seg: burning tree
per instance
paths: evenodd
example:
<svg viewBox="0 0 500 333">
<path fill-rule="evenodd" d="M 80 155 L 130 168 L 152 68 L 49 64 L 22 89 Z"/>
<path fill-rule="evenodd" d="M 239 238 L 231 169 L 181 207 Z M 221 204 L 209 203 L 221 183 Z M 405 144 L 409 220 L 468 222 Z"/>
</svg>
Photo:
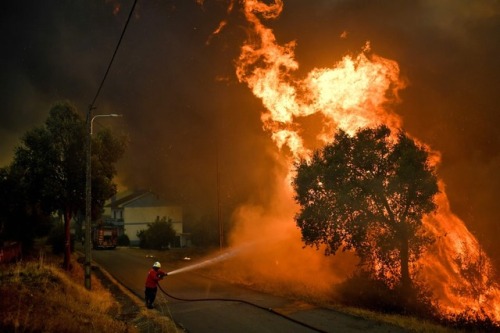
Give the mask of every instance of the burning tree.
<svg viewBox="0 0 500 333">
<path fill-rule="evenodd" d="M 491 292 L 498 288 L 496 273 L 483 251 L 479 249 L 478 253 L 474 253 L 463 244 L 462 245 L 462 252 L 456 256 L 454 260 L 457 265 L 459 270 L 458 272 L 466 283 L 466 284 L 452 287 L 457 295 L 473 298 L 481 310 L 484 303 L 491 302 L 494 297 Z"/>
<path fill-rule="evenodd" d="M 429 160 L 429 154 L 425 147 L 419 145 L 401 131 L 392 136 L 389 127 L 381 126 L 373 129 L 361 129 L 353 137 L 341 130 L 337 132 L 332 143 L 315 152 L 311 160 L 302 160 L 296 163 L 297 172 L 293 184 L 296 194 L 295 198 L 302 208 L 296 217 L 296 221 L 302 232 L 302 239 L 307 245 L 319 247 L 324 244 L 326 255 L 334 254 L 339 250 L 354 250 L 361 260 L 362 267 L 375 278 L 382 280 L 391 287 L 399 285 L 403 296 L 407 299 L 412 289 L 412 283 L 410 275 L 410 265 L 416 261 L 427 245 L 432 242 L 432 238 L 423 231 L 421 219 L 424 215 L 435 211 L 434 195 L 438 193 L 438 186 L 434 168 Z"/>
</svg>

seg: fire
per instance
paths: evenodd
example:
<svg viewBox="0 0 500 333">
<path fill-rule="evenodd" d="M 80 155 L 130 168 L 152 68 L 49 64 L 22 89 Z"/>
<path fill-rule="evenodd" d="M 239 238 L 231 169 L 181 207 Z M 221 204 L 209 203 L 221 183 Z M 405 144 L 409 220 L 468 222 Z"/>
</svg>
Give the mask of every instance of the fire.
<svg viewBox="0 0 500 333">
<path fill-rule="evenodd" d="M 262 117 L 265 127 L 273 132 L 272 136 L 280 148 L 286 143 L 296 157 L 306 157 L 310 153 L 303 145 L 296 122 L 296 118 L 319 114 L 324 116 L 324 127 L 316 137 L 326 143 L 338 126 L 351 133 L 362 127 L 379 125 L 383 123 L 393 128 L 400 127 L 401 122 L 398 116 L 389 112 L 384 106 L 398 100 L 398 91 L 406 85 L 399 77 L 399 68 L 396 62 L 370 54 L 370 46 L 368 42 L 363 48 L 363 52 L 356 57 L 346 56 L 332 68 L 313 69 L 305 79 L 294 79 L 291 74 L 300 67 L 294 57 L 295 41 L 282 46 L 278 45 L 272 31 L 263 25 L 257 15 L 259 14 L 267 18 L 276 18 L 281 12 L 284 3 L 280 0 L 268 6 L 258 1 L 245 1 L 244 6 L 245 16 L 252 25 L 257 38 L 242 47 L 236 73 L 239 80 L 248 84 L 255 95 L 261 99 L 267 111 Z"/>
<path fill-rule="evenodd" d="M 313 146 L 304 137 L 304 133 L 314 131 L 316 141 L 325 144 L 330 140 L 335 130 L 339 128 L 351 133 L 360 128 L 385 124 L 392 129 L 401 128 L 402 119 L 389 109 L 392 104 L 399 102 L 398 91 L 406 86 L 400 77 L 398 63 L 373 54 L 368 42 L 358 55 L 347 55 L 331 68 L 313 69 L 305 78 L 295 78 L 294 73 L 300 67 L 294 56 L 295 41 L 282 45 L 278 44 L 272 30 L 266 27 L 260 19 L 276 19 L 283 9 L 283 0 L 276 0 L 268 4 L 255 0 L 245 0 L 243 4 L 244 15 L 251 26 L 251 35 L 243 46 L 237 64 L 236 74 L 241 83 L 245 83 L 262 102 L 266 110 L 261 117 L 264 126 L 282 152 L 285 147 L 292 153 L 290 158 L 284 153 L 276 158 L 287 169 L 279 177 L 275 201 L 267 208 L 244 206 L 235 214 L 240 223 L 233 241 L 238 242 L 253 235 L 257 227 L 263 235 L 262 225 L 255 227 L 255 220 L 266 220 L 266 228 L 273 235 L 280 234 L 287 240 L 285 244 L 292 244 L 281 257 L 279 246 L 273 247 L 275 261 L 273 270 L 280 270 L 278 262 L 286 258 L 294 257 L 299 259 L 288 264 L 298 267 L 306 262 L 315 274 L 326 274 L 324 278 L 327 284 L 346 276 L 346 272 L 339 272 L 338 267 L 331 267 L 321 253 L 313 254 L 307 249 L 301 249 L 300 236 L 293 223 L 293 214 L 297 211 L 289 181 L 294 160 L 310 156 Z M 482 251 L 480 245 L 461 220 L 451 212 L 443 183 L 441 181 L 437 215 L 425 217 L 424 227 L 436 237 L 436 243 L 418 263 L 421 269 L 421 278 L 430 283 L 444 313 L 448 314 L 459 313 L 468 309 L 478 310 L 482 307 L 492 319 L 500 322 L 500 291 L 484 279 L 488 274 L 479 277 L 477 282 L 484 285 L 484 289 L 476 290 L 475 295 L 466 295 L 470 285 L 461 273 L 467 272 L 467 267 L 481 261 L 481 269 L 487 274 L 491 269 L 491 264 Z M 306 126 L 302 120 L 312 116 L 319 117 L 319 125 L 314 128 Z M 432 152 L 434 162 L 439 164 L 439 152 Z M 293 249 L 298 247 L 302 254 Z M 337 257 L 336 266 L 341 263 Z M 297 276 L 289 277 L 298 280 Z M 261 273 L 266 274 L 264 268 Z"/>
<path fill-rule="evenodd" d="M 438 240 L 435 245 L 420 262 L 424 277 L 433 286 L 435 294 L 439 299 L 444 312 L 450 314 L 459 313 L 467 309 L 478 311 L 482 308 L 496 321 L 500 321 L 500 290 L 492 285 L 489 279 L 492 275 L 492 266 L 490 260 L 486 257 L 477 240 L 470 232 L 459 218 L 451 212 L 448 199 L 446 196 L 444 183 L 440 182 L 440 192 L 437 199 L 438 213 L 434 216 L 428 216 L 424 221 L 425 226 Z M 481 265 L 474 268 L 478 274 L 461 276 L 461 268 L 467 270 L 470 265 Z M 462 257 L 460 261 L 456 258 Z"/>
</svg>

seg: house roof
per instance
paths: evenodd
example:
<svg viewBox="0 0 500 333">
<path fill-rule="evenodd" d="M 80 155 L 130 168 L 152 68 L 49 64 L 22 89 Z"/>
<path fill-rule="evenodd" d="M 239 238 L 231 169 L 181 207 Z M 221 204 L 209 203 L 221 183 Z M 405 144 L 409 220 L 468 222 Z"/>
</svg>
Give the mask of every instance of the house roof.
<svg viewBox="0 0 500 333">
<path fill-rule="evenodd" d="M 106 205 L 105 203 L 105 207 L 110 207 L 114 208 L 125 205 L 130 202 L 134 201 L 148 194 L 152 194 L 152 192 L 147 190 L 137 190 L 133 191 L 129 192 L 131 193 L 126 192 L 125 195 L 120 197 L 119 195 L 114 196 Z M 116 198 L 119 197 L 119 199 L 113 200 L 113 198 Z"/>
</svg>

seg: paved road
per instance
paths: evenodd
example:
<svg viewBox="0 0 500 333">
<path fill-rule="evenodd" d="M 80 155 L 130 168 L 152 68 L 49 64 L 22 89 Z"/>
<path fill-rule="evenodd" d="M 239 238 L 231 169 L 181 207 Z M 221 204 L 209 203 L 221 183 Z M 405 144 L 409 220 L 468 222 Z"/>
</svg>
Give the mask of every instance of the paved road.
<svg viewBox="0 0 500 333">
<path fill-rule="evenodd" d="M 168 293 L 178 298 L 189 299 L 213 298 L 238 299 L 253 303 L 271 311 L 258 308 L 244 303 L 233 301 L 202 301 L 190 302 L 175 300 L 164 295 L 158 290 L 156 309 L 169 315 L 189 332 L 194 333 L 217 333 L 226 332 L 249 333 L 268 333 L 284 332 L 288 333 L 333 332 L 404 332 L 398 328 L 373 322 L 325 309 L 318 308 L 271 295 L 257 292 L 226 283 L 210 279 L 200 275 L 193 271 L 169 276 L 161 282 L 162 288 Z M 125 248 L 119 248 L 113 251 L 93 251 L 93 260 L 105 269 L 129 289 L 142 298 L 146 273 L 150 267 L 152 259 L 146 258 L 141 252 Z M 293 320 L 288 320 L 271 312 L 274 311 L 284 314 Z M 298 321 L 313 328 L 311 328 L 297 323 Z"/>
</svg>

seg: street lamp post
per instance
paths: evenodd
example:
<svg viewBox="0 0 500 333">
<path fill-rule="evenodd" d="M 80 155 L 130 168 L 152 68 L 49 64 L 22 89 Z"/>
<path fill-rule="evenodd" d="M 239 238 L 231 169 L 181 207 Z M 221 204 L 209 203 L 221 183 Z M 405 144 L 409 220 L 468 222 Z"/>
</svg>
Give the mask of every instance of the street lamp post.
<svg viewBox="0 0 500 333">
<path fill-rule="evenodd" d="M 120 117 L 123 115 L 115 114 L 104 114 L 92 116 L 92 106 L 90 106 L 87 115 L 87 156 L 86 163 L 86 199 L 85 222 L 85 285 L 86 289 L 91 290 L 91 263 L 92 259 L 91 250 L 91 146 L 93 130 L 93 120 L 99 117 Z"/>
</svg>

